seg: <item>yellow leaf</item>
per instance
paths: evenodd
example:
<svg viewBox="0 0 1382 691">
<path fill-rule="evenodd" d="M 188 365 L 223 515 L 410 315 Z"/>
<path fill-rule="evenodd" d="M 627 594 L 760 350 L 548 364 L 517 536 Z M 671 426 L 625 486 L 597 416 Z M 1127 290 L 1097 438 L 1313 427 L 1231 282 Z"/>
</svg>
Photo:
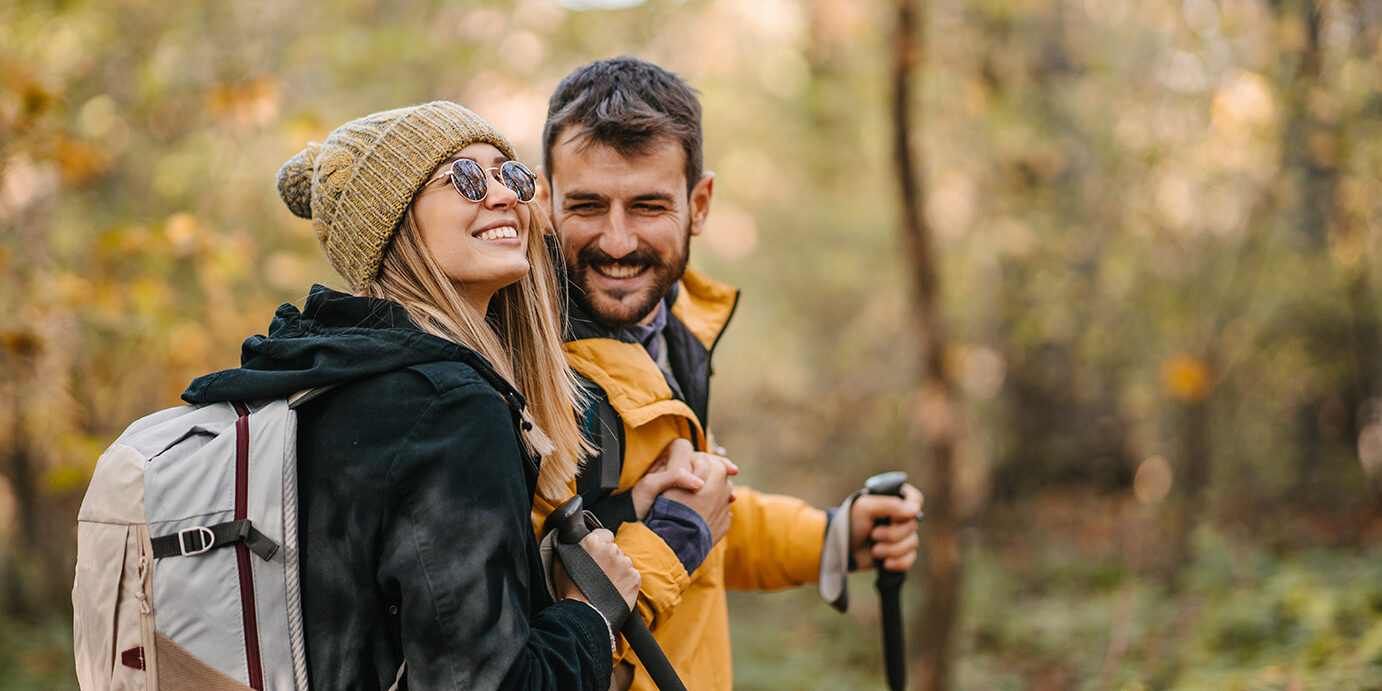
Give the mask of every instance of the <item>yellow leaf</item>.
<svg viewBox="0 0 1382 691">
<path fill-rule="evenodd" d="M 1208 365 L 1201 359 L 1187 354 L 1178 354 L 1164 361 L 1162 367 L 1162 382 L 1165 389 L 1172 397 L 1188 402 L 1196 402 L 1204 399 L 1208 394 L 1211 387 Z"/>
<path fill-rule="evenodd" d="M 273 121 L 278 116 L 281 99 L 281 89 L 276 79 L 270 76 L 262 76 L 244 82 L 218 85 L 206 95 L 205 104 L 208 114 L 214 119 L 234 128 L 244 128 L 250 126 L 263 126 Z"/>
<path fill-rule="evenodd" d="M 129 290 L 129 297 L 132 308 L 139 314 L 157 314 L 169 308 L 173 300 L 173 294 L 169 284 L 160 277 L 148 276 L 139 276 L 131 284 Z"/>
<path fill-rule="evenodd" d="M 88 474 L 80 468 L 69 466 L 51 470 L 46 474 L 45 482 L 49 490 L 55 493 L 63 493 L 83 487 L 89 482 Z"/>
<path fill-rule="evenodd" d="M 88 141 L 70 139 L 61 139 L 56 144 L 56 157 L 63 179 L 70 183 L 80 183 L 91 179 L 109 170 L 113 163 L 113 157 L 105 150 Z"/>
</svg>

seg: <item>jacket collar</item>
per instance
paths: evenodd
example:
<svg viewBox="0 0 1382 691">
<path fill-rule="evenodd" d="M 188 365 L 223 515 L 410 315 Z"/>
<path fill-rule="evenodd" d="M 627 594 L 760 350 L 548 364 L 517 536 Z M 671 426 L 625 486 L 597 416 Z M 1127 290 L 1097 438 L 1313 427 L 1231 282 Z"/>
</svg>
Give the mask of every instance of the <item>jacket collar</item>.
<svg viewBox="0 0 1382 691">
<path fill-rule="evenodd" d="M 738 303 L 739 289 L 716 281 L 688 267 L 680 281 L 681 289 L 672 308 L 673 313 L 708 350 L 712 350 L 732 317 Z"/>
</svg>

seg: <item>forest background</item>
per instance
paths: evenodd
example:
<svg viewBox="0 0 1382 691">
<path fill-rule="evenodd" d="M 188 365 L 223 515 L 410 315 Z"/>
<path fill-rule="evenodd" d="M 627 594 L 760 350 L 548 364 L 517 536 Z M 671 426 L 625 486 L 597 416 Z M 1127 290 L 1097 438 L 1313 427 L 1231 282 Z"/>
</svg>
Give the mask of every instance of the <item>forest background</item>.
<svg viewBox="0 0 1382 691">
<path fill-rule="evenodd" d="M 75 514 L 97 456 L 132 419 L 172 404 L 193 376 L 237 364 L 239 341 L 264 330 L 276 304 L 301 300 L 313 281 L 338 286 L 307 223 L 287 213 L 272 185 L 279 164 L 335 125 L 367 112 L 443 97 L 469 105 L 512 137 L 522 160 L 538 164 L 546 96 L 568 70 L 598 58 L 635 54 L 677 71 L 701 91 L 716 197 L 706 233 L 692 244 L 692 265 L 745 289 L 733 326 L 718 347 L 712 426 L 750 485 L 833 505 L 877 471 L 904 467 L 943 507 L 961 560 L 941 684 L 960 689 L 1382 688 L 1382 1 L 1376 0 L 876 0 L 252 1 L 0 0 L 0 689 L 73 688 L 70 606 Z M 883 688 L 872 577 L 858 575 L 850 613 L 837 616 L 808 591 L 730 596 L 739 689 Z M 938 357 L 950 404 L 938 406 L 924 394 L 921 347 L 892 137 L 897 112 L 906 117 L 946 337 Z M 890 84 L 899 10 L 914 9 L 916 61 L 899 111 Z M 905 593 L 913 648 L 927 623 L 926 549 Z M 953 471 L 939 490 L 925 441 L 940 429 L 953 434 Z"/>
</svg>

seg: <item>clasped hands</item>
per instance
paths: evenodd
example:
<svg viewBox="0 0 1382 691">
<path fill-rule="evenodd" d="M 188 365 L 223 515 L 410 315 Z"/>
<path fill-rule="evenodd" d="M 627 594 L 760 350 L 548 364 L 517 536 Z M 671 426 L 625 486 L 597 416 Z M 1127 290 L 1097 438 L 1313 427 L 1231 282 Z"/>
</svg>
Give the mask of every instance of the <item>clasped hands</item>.
<svg viewBox="0 0 1382 691">
<path fill-rule="evenodd" d="M 657 497 L 661 495 L 692 508 L 705 520 L 710 529 L 713 542 L 717 542 L 728 532 L 731 516 L 731 505 L 735 497 L 731 478 L 739 473 L 738 466 L 728 459 L 717 455 L 695 451 L 688 440 L 678 439 L 668 445 L 659 459 L 631 490 L 635 512 L 640 520 L 644 519 Z M 864 494 L 855 499 L 850 508 L 850 546 L 858 570 L 872 569 L 875 558 L 882 560 L 884 569 L 903 572 L 914 563 L 918 546 L 917 521 L 924 500 L 921 492 L 911 484 L 905 484 L 902 497 Z"/>
<path fill-rule="evenodd" d="M 706 522 L 711 532 L 712 544 L 727 534 L 731 518 L 730 505 L 734 500 L 733 485 L 729 478 L 738 474 L 738 467 L 726 458 L 702 452 L 695 452 L 689 441 L 678 438 L 666 448 L 659 459 L 631 490 L 635 512 L 639 520 L 645 519 L 656 498 L 661 494 L 696 511 Z M 632 610 L 642 577 L 633 567 L 631 561 L 615 543 L 611 531 L 601 528 L 591 532 L 580 544 L 606 573 Z M 560 596 L 584 600 L 585 596 L 570 580 L 560 562 L 553 565 L 554 581 Z"/>
<path fill-rule="evenodd" d="M 712 543 L 718 542 L 728 531 L 731 515 L 730 505 L 736 499 L 731 478 L 739 473 L 738 467 L 729 459 L 709 453 L 695 451 L 688 440 L 679 438 L 668 445 L 660 457 L 634 486 L 631 491 L 635 513 L 640 520 L 644 520 L 656 499 L 660 495 L 689 507 L 704 519 L 711 533 Z"/>
</svg>

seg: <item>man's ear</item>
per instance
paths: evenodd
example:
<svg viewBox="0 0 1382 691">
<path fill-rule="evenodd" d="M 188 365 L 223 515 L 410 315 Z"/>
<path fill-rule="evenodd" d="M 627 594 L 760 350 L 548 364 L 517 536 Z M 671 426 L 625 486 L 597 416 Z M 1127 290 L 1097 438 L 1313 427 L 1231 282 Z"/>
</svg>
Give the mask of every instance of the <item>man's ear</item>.
<svg viewBox="0 0 1382 691">
<path fill-rule="evenodd" d="M 536 179 L 536 191 L 534 199 L 532 203 L 538 204 L 542 209 L 548 213 L 549 218 L 553 218 L 552 209 L 552 201 L 551 190 L 544 167 L 539 165 L 535 168 Z"/>
<path fill-rule="evenodd" d="M 708 216 L 713 193 L 714 173 L 710 171 L 705 171 L 692 189 L 689 197 L 690 209 L 690 235 L 699 235 L 702 231 Z"/>
</svg>

